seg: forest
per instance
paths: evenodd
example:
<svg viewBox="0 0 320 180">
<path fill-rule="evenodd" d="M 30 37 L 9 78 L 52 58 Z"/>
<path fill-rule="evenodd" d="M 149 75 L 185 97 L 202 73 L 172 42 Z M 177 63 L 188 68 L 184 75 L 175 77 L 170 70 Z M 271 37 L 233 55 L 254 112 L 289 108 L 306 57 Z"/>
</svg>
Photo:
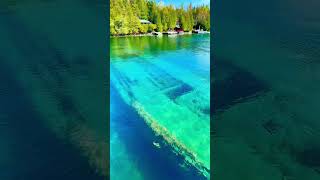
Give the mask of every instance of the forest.
<svg viewBox="0 0 320 180">
<path fill-rule="evenodd" d="M 202 29 L 210 32 L 210 7 L 207 5 L 197 6 L 195 7 L 190 4 L 186 7 L 182 3 L 180 7 L 176 7 L 172 5 L 168 5 L 166 6 L 153 0 L 110 0 L 110 32 L 112 36 L 120 35 L 137 34 L 142 34 L 154 31 L 161 32 L 165 32 L 170 30 L 174 30 L 177 25 L 185 31 L 190 31 L 194 29 Z M 140 20 L 148 20 L 151 24 L 141 24 Z"/>
</svg>

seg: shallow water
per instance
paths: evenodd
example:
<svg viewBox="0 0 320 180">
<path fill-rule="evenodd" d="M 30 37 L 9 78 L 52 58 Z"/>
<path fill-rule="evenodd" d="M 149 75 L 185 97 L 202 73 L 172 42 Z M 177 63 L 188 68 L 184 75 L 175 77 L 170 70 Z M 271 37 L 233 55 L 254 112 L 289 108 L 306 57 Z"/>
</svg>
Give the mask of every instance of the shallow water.
<svg viewBox="0 0 320 180">
<path fill-rule="evenodd" d="M 209 135 L 210 127 L 210 57 L 210 46 L 209 35 L 187 35 L 172 37 L 124 37 L 111 39 L 111 62 L 110 66 L 111 88 L 111 128 L 111 179 L 158 179 L 205 179 L 209 177 L 210 163 L 210 139 Z M 159 143 L 159 147 L 154 146 Z M 119 175 L 119 171 L 124 172 Z"/>
</svg>

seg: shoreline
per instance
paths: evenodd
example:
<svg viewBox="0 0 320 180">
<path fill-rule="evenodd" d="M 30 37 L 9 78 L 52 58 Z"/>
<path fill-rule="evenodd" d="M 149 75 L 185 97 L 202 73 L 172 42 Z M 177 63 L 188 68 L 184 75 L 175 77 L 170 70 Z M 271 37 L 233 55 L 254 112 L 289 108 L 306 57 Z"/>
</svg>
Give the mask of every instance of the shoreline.
<svg viewBox="0 0 320 180">
<path fill-rule="evenodd" d="M 186 35 L 201 34 L 210 34 L 210 31 L 206 31 L 205 33 L 194 33 L 191 31 L 189 32 L 185 32 L 182 34 L 178 34 L 166 35 L 168 34 L 155 35 L 152 33 L 140 34 L 136 34 L 120 35 L 110 35 L 110 38 L 114 38 L 127 37 L 137 37 L 152 36 L 158 37 L 165 36 L 179 36 Z"/>
</svg>

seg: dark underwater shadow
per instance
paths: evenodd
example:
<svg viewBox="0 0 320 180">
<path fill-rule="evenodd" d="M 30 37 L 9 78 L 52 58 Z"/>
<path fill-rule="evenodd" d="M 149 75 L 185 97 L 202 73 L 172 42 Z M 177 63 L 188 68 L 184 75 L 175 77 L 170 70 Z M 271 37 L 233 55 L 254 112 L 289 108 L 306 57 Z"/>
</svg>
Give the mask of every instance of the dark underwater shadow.
<svg viewBox="0 0 320 180">
<path fill-rule="evenodd" d="M 225 155 L 221 151 L 227 149 L 231 143 L 235 149 L 240 149 L 244 146 L 252 148 L 248 154 L 252 157 L 257 157 L 263 160 L 251 166 L 241 158 L 247 155 L 244 151 L 229 154 L 232 158 L 233 164 L 240 163 L 246 164 L 241 172 L 234 168 L 231 163 L 226 163 L 221 159 L 211 163 L 218 167 L 228 168 L 236 176 L 241 176 L 247 179 L 270 179 L 273 174 L 279 174 L 279 179 L 319 179 L 319 120 L 320 115 L 318 110 L 319 102 L 319 64 L 320 30 L 319 26 L 320 18 L 318 11 L 320 5 L 319 1 L 273 0 L 264 2 L 251 0 L 241 1 L 224 0 L 215 2 L 214 11 L 214 17 L 216 35 L 214 39 L 214 56 L 217 63 L 212 78 L 224 76 L 224 72 L 219 71 L 219 60 L 242 68 L 247 75 L 240 74 L 238 78 L 226 78 L 225 82 L 230 81 L 229 85 L 218 80 L 213 82 L 213 108 L 217 98 L 217 105 L 228 107 L 213 115 L 213 139 L 221 143 L 212 145 L 221 152 L 214 154 L 216 157 Z M 241 93 L 245 97 L 249 94 L 250 99 L 236 103 L 239 90 L 243 89 L 248 93 Z M 261 166 L 265 163 L 265 168 L 258 173 L 252 169 L 256 166 Z M 229 176 L 220 169 L 216 174 L 221 178 Z M 258 96 L 250 96 L 256 92 L 266 92 Z M 214 92 L 214 88 L 222 93 Z M 228 127 L 233 131 L 227 131 Z"/>
<path fill-rule="evenodd" d="M 15 180 L 20 179 L 32 179 L 36 180 L 49 179 L 103 179 L 103 177 L 97 174 L 95 170 L 91 167 L 85 157 L 80 154 L 78 149 L 74 148 L 71 144 L 62 141 L 49 129 L 43 125 L 44 119 L 34 109 L 35 105 L 30 100 L 30 95 L 20 84 L 11 68 L 6 65 L 6 59 L 1 58 L 0 73 L 0 80 L 2 84 L 0 90 L 1 101 L 0 105 L 2 114 L 6 118 L 1 118 L 0 129 L 2 142 L 4 142 L 4 146 L 8 148 L 8 152 L 1 150 L 0 159 L 4 159 L 0 164 L 2 168 L 0 175 L 1 179 Z"/>
<path fill-rule="evenodd" d="M 88 70 L 91 66 L 87 57 L 81 55 L 72 59 L 66 58 L 65 54 L 54 45 L 44 33 L 31 31 L 29 26 L 12 10 L 1 7 L 3 11 L 0 17 L 0 24 L 8 39 L 7 44 L 14 45 L 14 50 L 4 51 L 1 66 L 1 79 L 2 83 L 1 94 L 4 98 L 1 105 L 5 119 L 1 123 L 1 128 L 4 127 L 4 142 L 8 142 L 8 156 L 5 162 L 0 166 L 6 169 L 0 172 L 1 179 L 100 179 L 105 179 L 108 172 L 107 166 L 108 162 L 107 131 L 103 135 L 96 132 L 102 131 L 89 127 L 87 117 L 80 108 L 76 98 L 70 91 L 73 87 L 66 80 L 72 76 L 79 80 L 93 78 Z M 14 1 L 9 6 L 14 7 Z M 100 123 L 107 122 L 107 118 Z M 18 55 L 12 55 L 16 51 Z"/>
<path fill-rule="evenodd" d="M 211 112 L 213 116 L 217 113 L 225 110 L 229 108 L 238 103 L 241 103 L 260 95 L 270 90 L 266 83 L 258 79 L 253 75 L 249 72 L 242 68 L 238 67 L 227 60 L 223 60 L 220 58 L 216 57 L 214 61 L 214 67 L 212 71 L 214 72 L 213 85 L 212 83 L 211 102 L 212 105 Z"/>
</svg>

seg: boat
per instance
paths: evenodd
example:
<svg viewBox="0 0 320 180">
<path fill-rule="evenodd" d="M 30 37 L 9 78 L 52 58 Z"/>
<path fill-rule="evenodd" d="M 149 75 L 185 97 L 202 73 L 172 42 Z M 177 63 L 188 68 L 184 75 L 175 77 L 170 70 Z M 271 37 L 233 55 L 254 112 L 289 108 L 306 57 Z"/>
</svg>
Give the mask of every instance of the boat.
<svg viewBox="0 0 320 180">
<path fill-rule="evenodd" d="M 199 29 L 192 30 L 192 33 L 199 34 L 205 34 L 210 32 L 208 31 L 203 31 L 202 28 L 201 30 L 199 25 Z"/>
<path fill-rule="evenodd" d="M 175 30 L 177 33 L 177 34 L 182 35 L 184 34 L 184 30 L 182 28 L 178 27 L 176 27 Z"/>
<path fill-rule="evenodd" d="M 198 30 L 193 30 L 192 33 L 199 34 L 203 34 L 210 33 L 208 31 Z"/>
<path fill-rule="evenodd" d="M 166 31 L 168 32 L 163 32 L 164 35 L 176 35 L 178 33 L 175 31 Z"/>
<path fill-rule="evenodd" d="M 184 31 L 179 31 L 177 32 L 179 35 L 183 35 L 184 33 Z"/>
<path fill-rule="evenodd" d="M 160 32 L 154 32 L 151 34 L 158 36 L 162 36 L 162 33 Z"/>
</svg>

